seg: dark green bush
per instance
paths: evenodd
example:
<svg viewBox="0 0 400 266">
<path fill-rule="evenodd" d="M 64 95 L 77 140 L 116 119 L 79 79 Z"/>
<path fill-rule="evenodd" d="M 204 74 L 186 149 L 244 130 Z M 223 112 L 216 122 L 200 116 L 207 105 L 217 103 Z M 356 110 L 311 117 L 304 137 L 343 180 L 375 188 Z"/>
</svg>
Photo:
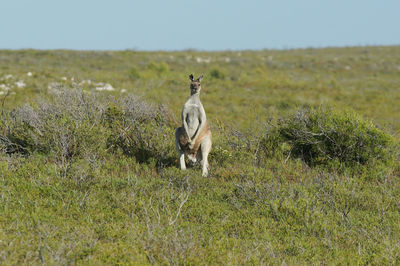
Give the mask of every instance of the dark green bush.
<svg viewBox="0 0 400 266">
<path fill-rule="evenodd" d="M 317 166 L 319 165 L 338 168 L 353 167 L 358 167 L 371 168 L 383 166 L 392 166 L 395 160 L 396 152 L 398 151 L 395 139 L 389 134 L 377 128 L 372 122 L 364 120 L 353 112 L 336 112 L 330 109 L 305 109 L 299 111 L 291 117 L 279 121 L 277 127 L 271 129 L 266 135 L 262 142 L 264 150 L 271 155 L 271 152 L 286 152 L 289 157 L 302 159 L 310 166 Z"/>
<path fill-rule="evenodd" d="M 219 79 L 221 80 L 225 79 L 226 74 L 225 73 L 224 71 L 217 68 L 212 69 L 209 73 L 210 73 L 210 77 L 215 79 Z"/>
</svg>

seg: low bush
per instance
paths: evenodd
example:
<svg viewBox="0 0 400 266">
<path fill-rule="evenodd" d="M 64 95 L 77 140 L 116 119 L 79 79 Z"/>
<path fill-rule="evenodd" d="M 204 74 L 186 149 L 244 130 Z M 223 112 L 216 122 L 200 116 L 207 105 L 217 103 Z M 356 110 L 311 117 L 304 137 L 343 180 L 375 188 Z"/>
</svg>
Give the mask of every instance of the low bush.
<svg viewBox="0 0 400 266">
<path fill-rule="evenodd" d="M 141 76 L 140 73 L 139 69 L 136 67 L 131 67 L 128 72 L 128 75 L 131 80 L 135 80 L 140 79 Z"/>
<path fill-rule="evenodd" d="M 7 129 L 7 133 L 3 137 L 8 139 L 10 145 L 8 152 L 19 152 L 28 153 L 37 152 L 52 153 L 56 154 L 57 158 L 64 161 L 84 152 L 93 153 L 93 149 L 100 143 L 99 139 L 102 135 L 102 129 L 95 126 L 100 122 L 102 113 L 104 109 L 102 102 L 98 99 L 96 95 L 91 95 L 81 90 L 73 90 L 62 89 L 53 91 L 49 99 L 39 99 L 36 106 L 26 105 L 15 109 L 8 114 L 8 123 L 4 125 Z M 12 149 L 13 146 L 17 148 Z"/>
<path fill-rule="evenodd" d="M 168 64 L 169 63 L 161 62 L 157 63 L 153 62 L 150 62 L 147 67 L 149 69 L 154 72 L 158 75 L 161 76 L 169 72 L 170 68 Z"/>
<path fill-rule="evenodd" d="M 0 149 L 7 153 L 19 153 L 27 155 L 37 152 L 52 155 L 58 161 L 65 171 L 71 166 L 73 161 L 84 158 L 89 161 L 115 149 L 121 149 L 126 155 L 135 157 L 138 162 L 155 163 L 160 166 L 173 163 L 176 156 L 171 154 L 175 152 L 173 138 L 174 134 L 171 119 L 167 110 L 163 107 L 153 106 L 134 96 L 129 96 L 117 99 L 103 97 L 99 94 L 87 92 L 75 89 L 58 89 L 53 91 L 47 99 L 38 99 L 36 106 L 28 105 L 17 108 L 3 115 L 3 119 L 0 125 Z"/>
<path fill-rule="evenodd" d="M 214 79 L 217 79 L 224 80 L 226 76 L 225 72 L 223 70 L 216 68 L 212 69 L 209 73 L 210 77 Z"/>
<path fill-rule="evenodd" d="M 163 106 L 155 107 L 141 101 L 138 97 L 130 96 L 130 97 L 119 99 L 114 103 L 110 104 L 105 113 L 105 117 L 110 132 L 107 141 L 107 146 L 112 150 L 116 148 L 122 150 L 124 154 L 135 157 L 140 162 L 152 163 L 153 162 L 160 166 L 173 164 L 176 156 L 172 155 L 175 151 L 173 138 L 174 134 L 174 129 L 171 125 L 167 110 Z"/>
<path fill-rule="evenodd" d="M 323 109 L 304 109 L 299 111 L 289 118 L 278 121 L 278 125 L 270 129 L 262 141 L 262 145 L 268 156 L 273 152 L 282 153 L 286 153 L 287 157 L 300 158 L 306 162 L 309 166 L 327 166 L 341 169 L 345 167 L 370 169 L 393 166 L 398 150 L 396 140 L 389 134 L 377 128 L 372 122 L 364 120 L 353 112 L 337 112 L 331 109 Z"/>
</svg>

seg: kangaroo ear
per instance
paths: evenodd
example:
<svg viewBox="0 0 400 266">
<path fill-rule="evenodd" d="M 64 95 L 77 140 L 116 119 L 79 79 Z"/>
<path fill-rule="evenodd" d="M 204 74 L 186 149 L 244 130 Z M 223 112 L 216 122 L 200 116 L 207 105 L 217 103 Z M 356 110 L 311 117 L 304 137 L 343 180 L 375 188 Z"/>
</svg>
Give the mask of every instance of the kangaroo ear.
<svg viewBox="0 0 400 266">
<path fill-rule="evenodd" d="M 195 81 L 194 80 L 193 74 L 190 74 L 189 77 L 191 81 Z"/>
<path fill-rule="evenodd" d="M 203 78 L 203 75 L 202 75 L 197 79 L 200 83 Z"/>
</svg>

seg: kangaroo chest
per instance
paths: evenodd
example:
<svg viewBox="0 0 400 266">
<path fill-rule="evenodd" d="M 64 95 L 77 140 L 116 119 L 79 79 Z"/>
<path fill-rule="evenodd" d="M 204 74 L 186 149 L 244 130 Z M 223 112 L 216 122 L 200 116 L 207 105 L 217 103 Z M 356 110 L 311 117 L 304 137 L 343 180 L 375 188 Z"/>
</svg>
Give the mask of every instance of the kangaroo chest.
<svg viewBox="0 0 400 266">
<path fill-rule="evenodd" d="M 189 102 L 185 104 L 184 108 L 184 112 L 186 115 L 185 119 L 188 126 L 188 134 L 192 137 L 196 132 L 200 124 L 201 110 L 202 106 L 198 103 L 193 103 Z"/>
</svg>

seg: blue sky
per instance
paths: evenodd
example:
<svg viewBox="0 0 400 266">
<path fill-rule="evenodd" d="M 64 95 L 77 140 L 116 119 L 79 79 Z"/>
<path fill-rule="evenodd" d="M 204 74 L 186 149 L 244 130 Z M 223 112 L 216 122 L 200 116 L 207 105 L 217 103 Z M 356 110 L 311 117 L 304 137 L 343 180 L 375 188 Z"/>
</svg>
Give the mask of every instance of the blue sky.
<svg viewBox="0 0 400 266">
<path fill-rule="evenodd" d="M 400 45 L 400 0 L 331 0 L 280 0 L 270 1 L 242 0 L 205 0 L 201 1 L 179 0 L 149 0 L 139 1 L 115 0 L 0 0 L 0 49 L 19 49 L 24 48 L 47 49 L 112 50 L 134 49 L 139 50 L 180 50 L 187 49 L 210 50 L 277 49 L 336 46 L 381 45 Z"/>
</svg>

